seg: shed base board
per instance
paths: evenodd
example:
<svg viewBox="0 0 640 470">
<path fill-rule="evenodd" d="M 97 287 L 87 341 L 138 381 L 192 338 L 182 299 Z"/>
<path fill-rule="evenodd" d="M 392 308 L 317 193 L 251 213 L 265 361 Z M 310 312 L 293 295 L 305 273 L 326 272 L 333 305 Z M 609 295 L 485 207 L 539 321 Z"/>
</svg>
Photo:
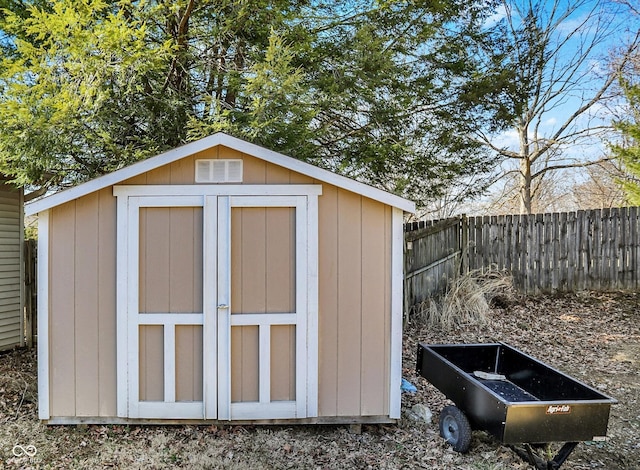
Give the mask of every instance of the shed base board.
<svg viewBox="0 0 640 470">
<path fill-rule="evenodd" d="M 104 425 L 112 424 L 129 425 L 307 425 L 311 424 L 330 425 L 367 424 L 395 424 L 398 420 L 390 418 L 387 416 L 329 416 L 325 417 L 320 417 L 296 419 L 250 420 L 203 420 L 181 419 L 135 419 L 111 417 L 55 417 L 41 421 L 47 425 L 87 425 L 91 424 Z"/>
</svg>

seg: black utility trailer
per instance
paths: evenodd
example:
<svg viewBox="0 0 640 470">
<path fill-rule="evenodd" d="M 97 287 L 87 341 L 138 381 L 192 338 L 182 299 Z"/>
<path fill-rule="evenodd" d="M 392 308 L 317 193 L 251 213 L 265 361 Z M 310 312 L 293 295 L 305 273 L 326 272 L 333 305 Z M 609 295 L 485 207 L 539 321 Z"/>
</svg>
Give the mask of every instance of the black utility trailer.
<svg viewBox="0 0 640 470">
<path fill-rule="evenodd" d="M 610 408 L 615 400 L 524 353 L 504 343 L 481 344 L 418 345 L 417 371 L 456 404 L 445 407 L 440 416 L 440 433 L 459 453 L 469 450 L 472 429 L 487 431 L 503 443 L 509 445 L 521 456 L 541 470 L 559 468 L 580 441 L 605 441 Z M 542 460 L 532 448 L 552 442 L 565 442 L 553 460 Z M 524 445 L 524 450 L 516 445 Z"/>
</svg>

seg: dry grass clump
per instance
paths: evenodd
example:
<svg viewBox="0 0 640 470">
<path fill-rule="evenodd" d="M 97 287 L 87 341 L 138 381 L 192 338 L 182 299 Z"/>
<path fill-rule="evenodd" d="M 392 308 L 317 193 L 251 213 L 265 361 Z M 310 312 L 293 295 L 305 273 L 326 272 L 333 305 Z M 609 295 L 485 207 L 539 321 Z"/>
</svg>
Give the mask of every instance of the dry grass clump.
<svg viewBox="0 0 640 470">
<path fill-rule="evenodd" d="M 515 290 L 513 286 L 512 278 L 506 271 L 490 270 L 483 272 L 476 270 L 449 280 L 444 293 L 426 300 L 414 308 L 413 318 L 417 323 L 447 331 L 453 328 L 465 325 L 484 325 L 487 320 L 487 314 L 491 304 L 501 305 L 509 302 L 515 298 Z"/>
</svg>

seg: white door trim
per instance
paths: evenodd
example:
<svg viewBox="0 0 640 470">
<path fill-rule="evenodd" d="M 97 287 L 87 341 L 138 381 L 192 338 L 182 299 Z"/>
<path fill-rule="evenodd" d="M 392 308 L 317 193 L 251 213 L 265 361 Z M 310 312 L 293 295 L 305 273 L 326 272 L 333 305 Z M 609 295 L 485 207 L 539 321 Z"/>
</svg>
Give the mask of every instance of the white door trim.
<svg viewBox="0 0 640 470">
<path fill-rule="evenodd" d="M 318 365 L 318 203 L 317 198 L 322 192 L 322 185 L 186 185 L 166 186 L 146 185 L 142 186 L 114 186 L 114 194 L 117 198 L 117 410 L 119 417 L 197 418 L 216 419 L 267 419 L 285 417 L 317 417 Z M 219 265 L 230 265 L 230 222 L 224 228 L 218 225 L 219 220 L 230 220 L 230 206 L 251 207 L 296 207 L 296 292 L 301 294 L 296 296 L 296 332 L 296 357 L 307 359 L 296 363 L 296 401 L 265 403 L 264 398 L 256 404 L 230 403 L 230 379 L 223 385 L 216 380 L 220 377 L 230 377 L 230 339 L 223 333 L 231 328 L 231 321 L 227 315 L 230 299 L 214 294 L 203 288 L 203 312 L 190 315 L 190 320 L 202 325 L 205 338 L 217 338 L 217 341 L 203 341 L 203 367 L 208 371 L 215 369 L 214 378 L 203 380 L 203 403 L 173 403 L 168 408 L 166 403 L 140 402 L 136 399 L 138 391 L 138 330 L 140 322 L 127 312 L 137 312 L 138 277 L 128 273 L 138 273 L 139 207 L 203 207 L 204 285 L 216 285 L 218 292 L 230 292 L 230 277 L 215 268 Z M 175 386 L 173 374 L 165 381 L 165 398 L 173 395 L 167 389 Z M 275 317 L 278 322 L 285 321 L 289 311 Z M 165 347 L 171 348 L 171 334 L 165 336 Z M 150 316 L 144 320 L 156 322 L 161 320 Z M 261 390 L 266 394 L 266 386 L 262 383 Z"/>
</svg>

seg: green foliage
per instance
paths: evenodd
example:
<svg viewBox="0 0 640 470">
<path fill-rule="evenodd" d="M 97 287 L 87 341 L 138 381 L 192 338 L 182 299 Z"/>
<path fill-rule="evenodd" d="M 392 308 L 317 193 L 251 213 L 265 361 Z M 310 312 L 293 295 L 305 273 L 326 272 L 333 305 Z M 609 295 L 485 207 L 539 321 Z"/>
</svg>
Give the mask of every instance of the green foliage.
<svg viewBox="0 0 640 470">
<path fill-rule="evenodd" d="M 615 127 L 623 135 L 623 143 L 612 146 L 612 154 L 620 160 L 629 176 L 628 178 L 620 182 L 627 196 L 629 203 L 633 205 L 640 205 L 640 83 L 633 83 L 627 79 L 622 81 L 622 87 L 627 100 L 629 113 L 628 120 L 618 121 L 614 123 Z"/>
<path fill-rule="evenodd" d="M 165 1 L 47 0 L 28 1 L 26 10 L 18 0 L 0 0 L 3 58 L 0 67 L 0 169 L 25 184 L 65 187 L 113 170 L 150 155 L 221 130 L 421 202 L 438 195 L 455 179 L 484 171 L 491 162 L 470 136 L 481 122 L 474 118 L 475 102 L 460 99 L 473 66 L 469 52 L 488 9 L 484 1 L 396 1 L 319 2 L 284 0 Z"/>
<path fill-rule="evenodd" d="M 7 33 L 15 35 L 15 57 L 7 57 L 2 61 L 0 123 L 0 162 L 2 170 L 14 176 L 21 183 L 63 185 L 73 181 L 80 181 L 115 169 L 153 153 L 163 144 L 172 145 L 171 130 L 178 125 L 171 119 L 160 119 L 160 114 L 170 115 L 176 108 L 174 101 L 154 94 L 150 85 L 163 79 L 155 71 L 172 58 L 172 45 L 167 42 L 156 44 L 149 40 L 149 33 L 142 19 L 132 19 L 124 7 L 115 10 L 108 4 L 99 0 L 85 2 L 65 1 L 56 2 L 50 12 L 30 6 L 27 18 L 7 12 L 3 28 Z"/>
</svg>

